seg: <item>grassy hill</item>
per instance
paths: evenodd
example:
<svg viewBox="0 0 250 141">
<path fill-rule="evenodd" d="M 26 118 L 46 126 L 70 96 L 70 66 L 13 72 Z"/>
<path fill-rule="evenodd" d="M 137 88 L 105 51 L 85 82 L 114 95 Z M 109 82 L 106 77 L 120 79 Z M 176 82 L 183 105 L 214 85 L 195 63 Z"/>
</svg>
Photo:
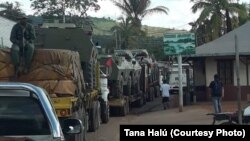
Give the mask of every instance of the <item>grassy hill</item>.
<svg viewBox="0 0 250 141">
<path fill-rule="evenodd" d="M 112 35 L 112 33 L 110 29 L 117 24 L 119 24 L 115 21 L 110 19 L 102 18 L 94 18 L 92 19 L 95 26 L 94 27 L 94 34 L 97 35 Z M 148 36 L 162 37 L 164 33 L 166 33 L 168 31 L 173 29 L 164 28 L 160 27 L 153 27 L 145 25 L 142 26 L 143 30 L 145 30 L 148 34 Z"/>
</svg>

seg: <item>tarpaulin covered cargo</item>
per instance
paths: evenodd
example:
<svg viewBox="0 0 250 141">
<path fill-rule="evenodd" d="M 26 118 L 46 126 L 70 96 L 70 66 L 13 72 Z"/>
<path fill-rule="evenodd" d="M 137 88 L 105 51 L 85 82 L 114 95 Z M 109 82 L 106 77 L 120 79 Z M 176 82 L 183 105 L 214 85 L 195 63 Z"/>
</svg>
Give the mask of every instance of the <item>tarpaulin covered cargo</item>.
<svg viewBox="0 0 250 141">
<path fill-rule="evenodd" d="M 36 49 L 34 53 L 32 64 L 28 74 L 22 74 L 16 81 L 31 83 L 35 85 L 39 86 L 45 89 L 50 94 L 58 96 L 64 96 L 73 95 L 77 92 L 82 92 L 85 88 L 81 65 L 78 52 L 68 50 L 50 49 Z M 9 81 L 14 74 L 14 68 L 11 62 L 11 58 L 10 49 L 0 49 L 0 81 Z"/>
</svg>

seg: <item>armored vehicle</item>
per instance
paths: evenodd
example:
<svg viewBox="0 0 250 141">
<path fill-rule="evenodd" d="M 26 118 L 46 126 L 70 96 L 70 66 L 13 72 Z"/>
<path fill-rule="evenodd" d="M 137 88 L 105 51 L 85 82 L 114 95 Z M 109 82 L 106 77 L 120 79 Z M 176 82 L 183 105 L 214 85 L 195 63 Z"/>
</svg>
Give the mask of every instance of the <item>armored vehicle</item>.
<svg viewBox="0 0 250 141">
<path fill-rule="evenodd" d="M 156 60 L 151 57 L 146 49 L 136 49 L 131 51 L 134 57 L 138 61 L 142 68 L 142 71 L 140 79 L 140 85 L 141 89 L 146 96 L 146 100 L 149 101 L 153 101 L 156 96 L 157 98 L 160 94 L 160 80 L 158 79 L 162 78 L 160 76 L 160 70 L 157 64 Z"/>
<path fill-rule="evenodd" d="M 129 108 L 133 106 L 141 106 L 143 103 L 143 97 L 144 97 L 142 92 L 140 89 L 140 83 L 141 67 L 138 62 L 133 57 L 132 53 L 128 50 L 115 50 L 113 55 L 100 55 L 101 70 L 107 73 L 108 75 L 108 85 L 110 89 L 109 102 L 112 114 L 114 114 L 124 116 L 129 113 Z"/>
</svg>

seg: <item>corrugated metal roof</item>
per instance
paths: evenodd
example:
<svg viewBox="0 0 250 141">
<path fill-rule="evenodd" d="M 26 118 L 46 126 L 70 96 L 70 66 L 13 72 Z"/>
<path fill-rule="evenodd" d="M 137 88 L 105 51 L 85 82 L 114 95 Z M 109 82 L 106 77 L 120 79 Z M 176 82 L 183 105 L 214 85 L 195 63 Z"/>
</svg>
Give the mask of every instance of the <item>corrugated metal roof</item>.
<svg viewBox="0 0 250 141">
<path fill-rule="evenodd" d="M 208 53 L 198 54 L 184 55 L 181 57 L 216 57 L 231 56 L 235 56 L 235 52 L 233 53 L 214 53 L 212 54 Z M 238 54 L 242 56 L 246 56 L 250 55 L 250 52 L 242 52 Z"/>
<path fill-rule="evenodd" d="M 235 54 L 235 35 L 237 35 L 238 41 L 239 52 L 243 55 L 243 54 L 250 55 L 250 39 L 249 35 L 250 31 L 250 22 L 248 22 L 243 25 L 230 32 L 211 42 L 205 44 L 198 47 L 196 47 L 196 54 L 193 56 L 220 56 L 231 55 Z"/>
</svg>

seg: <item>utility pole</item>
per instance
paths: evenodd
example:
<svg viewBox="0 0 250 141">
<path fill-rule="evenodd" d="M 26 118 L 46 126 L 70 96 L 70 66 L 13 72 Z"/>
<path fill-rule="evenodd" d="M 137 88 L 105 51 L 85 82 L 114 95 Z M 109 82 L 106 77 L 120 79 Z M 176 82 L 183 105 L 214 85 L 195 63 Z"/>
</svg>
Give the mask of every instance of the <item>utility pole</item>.
<svg viewBox="0 0 250 141">
<path fill-rule="evenodd" d="M 4 48 L 3 37 L 1 37 L 1 42 L 2 48 Z M 1 47 L 1 46 L 0 45 L 0 47 Z"/>
<path fill-rule="evenodd" d="M 179 78 L 179 112 L 182 112 L 183 110 L 183 92 L 182 77 L 182 58 L 181 54 L 182 53 L 178 54 L 178 70 L 179 74 L 178 72 L 179 76 L 178 75 Z"/>
<path fill-rule="evenodd" d="M 66 20 L 65 19 L 65 0 L 63 0 L 62 3 L 63 15 L 63 22 L 64 24 Z"/>
<path fill-rule="evenodd" d="M 237 95 L 238 111 L 238 119 L 240 126 L 242 123 L 242 118 L 241 103 L 241 93 L 240 78 L 239 72 L 240 68 L 239 53 L 238 42 L 237 35 L 235 35 L 235 48 L 236 56 L 235 54 L 236 62 L 236 68 L 237 84 Z"/>
<path fill-rule="evenodd" d="M 118 49 L 118 42 L 117 29 L 115 29 L 115 35 L 116 45 L 116 49 Z"/>
</svg>

